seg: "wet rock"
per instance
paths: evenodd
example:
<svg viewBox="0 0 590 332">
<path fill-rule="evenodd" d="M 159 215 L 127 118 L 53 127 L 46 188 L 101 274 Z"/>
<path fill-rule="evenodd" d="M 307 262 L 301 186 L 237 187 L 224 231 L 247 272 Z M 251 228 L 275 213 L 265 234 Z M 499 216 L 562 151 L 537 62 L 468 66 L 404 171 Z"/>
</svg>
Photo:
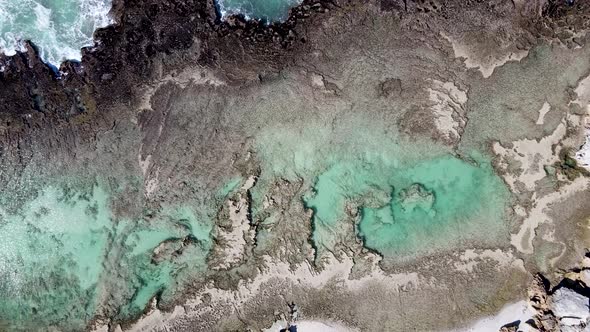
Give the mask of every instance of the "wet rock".
<svg viewBox="0 0 590 332">
<path fill-rule="evenodd" d="M 400 95 L 402 91 L 402 87 L 401 80 L 396 78 L 390 78 L 382 82 L 379 86 L 379 95 L 380 97 L 384 97 L 399 96 Z"/>
</svg>

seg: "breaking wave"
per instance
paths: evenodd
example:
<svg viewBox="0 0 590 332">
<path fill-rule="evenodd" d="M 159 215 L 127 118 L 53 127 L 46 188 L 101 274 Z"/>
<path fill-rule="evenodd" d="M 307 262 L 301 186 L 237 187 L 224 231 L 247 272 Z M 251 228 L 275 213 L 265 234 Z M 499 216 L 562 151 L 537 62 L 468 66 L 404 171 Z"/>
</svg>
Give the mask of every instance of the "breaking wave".
<svg viewBox="0 0 590 332">
<path fill-rule="evenodd" d="M 39 50 L 40 56 L 45 62 L 57 67 L 65 60 L 81 60 L 81 47 L 94 45 L 93 34 L 95 30 L 113 23 L 109 15 L 111 7 L 111 0 L 9 0 L 0 0 L 0 52 L 13 56 L 18 51 L 23 51 L 24 40 L 31 40 Z"/>
</svg>

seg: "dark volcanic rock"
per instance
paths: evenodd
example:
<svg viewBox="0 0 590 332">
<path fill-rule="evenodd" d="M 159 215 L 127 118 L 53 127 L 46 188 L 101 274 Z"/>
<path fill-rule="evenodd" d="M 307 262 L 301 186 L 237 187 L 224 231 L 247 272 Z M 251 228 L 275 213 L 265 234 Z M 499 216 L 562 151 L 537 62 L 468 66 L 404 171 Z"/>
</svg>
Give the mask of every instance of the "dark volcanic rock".
<svg viewBox="0 0 590 332">
<path fill-rule="evenodd" d="M 115 103 L 135 104 L 137 87 L 156 78 L 158 70 L 169 72 L 182 66 L 195 65 L 221 69 L 226 75 L 229 82 L 239 82 L 256 77 L 261 72 L 277 72 L 290 63 L 289 58 L 306 50 L 306 31 L 312 25 L 319 25 L 314 14 L 341 11 L 353 12 L 354 6 L 364 6 L 366 2 L 350 0 L 307 0 L 291 10 L 290 16 L 284 23 L 268 25 L 260 21 L 245 21 L 243 17 L 233 17 L 224 22 L 220 21 L 213 0 L 178 0 L 160 1 L 114 0 L 112 13 L 118 23 L 95 32 L 96 46 L 84 49 L 82 63 L 68 62 L 62 64 L 59 75 L 41 61 L 30 43 L 27 52 L 10 57 L 0 55 L 0 86 L 0 116 L 4 118 L 40 112 L 50 119 L 68 118 L 83 112 L 89 99 L 102 112 L 107 112 Z M 428 2 L 408 0 L 378 0 L 378 6 L 382 11 L 400 14 L 427 14 L 433 19 L 438 17 L 449 18 L 463 8 L 485 7 L 490 13 L 509 3 L 505 0 L 492 2 L 441 0 Z M 581 1 L 570 7 L 563 1 L 554 0 L 546 3 L 542 12 L 545 26 L 552 22 L 568 22 L 569 26 L 587 25 L 590 4 Z"/>
</svg>

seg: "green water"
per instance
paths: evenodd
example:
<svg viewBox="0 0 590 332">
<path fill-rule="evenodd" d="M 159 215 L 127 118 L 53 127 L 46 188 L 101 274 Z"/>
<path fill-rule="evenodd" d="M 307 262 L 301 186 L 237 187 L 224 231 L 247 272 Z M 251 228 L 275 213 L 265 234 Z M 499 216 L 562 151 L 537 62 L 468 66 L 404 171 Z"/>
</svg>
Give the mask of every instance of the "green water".
<svg viewBox="0 0 590 332">
<path fill-rule="evenodd" d="M 504 212 L 510 197 L 509 192 L 499 176 L 494 173 L 489 158 L 476 152 L 462 158 L 457 157 L 449 150 L 429 140 L 407 139 L 377 122 L 359 115 L 347 114 L 334 122 L 330 119 L 322 120 L 337 125 L 307 124 L 293 124 L 290 128 L 279 126 L 261 131 L 258 136 L 259 155 L 264 163 L 263 172 L 253 196 L 255 200 L 261 200 L 266 191 L 265 184 L 278 176 L 293 181 L 303 180 L 305 184 L 301 194 L 304 205 L 313 210 L 313 226 L 312 241 L 320 252 L 331 251 L 340 242 L 350 241 L 349 230 L 355 231 L 366 247 L 376 250 L 387 257 L 406 260 L 445 250 L 451 250 L 472 245 L 495 245 L 508 235 Z M 259 213 L 259 208 L 253 207 L 254 214 Z M 271 215 L 265 219 L 277 217 Z"/>
<path fill-rule="evenodd" d="M 207 219 L 188 206 L 165 206 L 150 219 L 118 220 L 112 214 L 109 194 L 98 185 L 89 192 L 80 192 L 64 187 L 46 187 L 22 207 L 20 215 L 3 213 L 0 217 L 0 282 L 0 326 L 13 330 L 37 330 L 55 326 L 65 330 L 81 330 L 96 314 L 107 314 L 124 320 L 134 317 L 143 310 L 150 299 L 158 293 L 163 300 L 172 298 L 175 289 L 182 286 L 181 281 L 206 269 L 206 257 L 212 245 L 210 234 L 212 226 Z M 160 253 L 157 257 L 152 254 L 156 247 Z"/>
<path fill-rule="evenodd" d="M 223 16 L 235 14 L 241 14 L 248 18 L 263 19 L 267 21 L 282 21 L 286 19 L 290 8 L 300 3 L 300 0 L 218 0 L 217 4 Z"/>
<path fill-rule="evenodd" d="M 465 241 L 475 241 L 479 244 L 488 243 L 501 231 L 503 224 L 497 221 L 502 218 L 508 193 L 501 180 L 494 174 L 488 161 L 482 160 L 476 165 L 451 157 L 444 157 L 419 164 L 411 168 L 395 172 L 389 178 L 390 198 L 382 204 L 371 204 L 362 207 L 362 214 L 358 231 L 365 241 L 365 245 L 389 256 L 399 255 L 406 256 L 434 253 L 442 249 L 458 247 Z"/>
<path fill-rule="evenodd" d="M 401 256 L 409 258 L 455 247 L 468 240 L 484 243 L 489 241 L 505 226 L 500 223 L 508 193 L 502 182 L 492 171 L 489 162 L 484 160 L 472 164 L 451 156 L 445 156 L 420 162 L 413 166 L 400 168 L 393 165 L 375 163 L 367 161 L 337 163 L 317 177 L 313 193 L 304 198 L 305 204 L 314 210 L 314 227 L 313 240 L 317 247 L 332 249 L 344 222 L 353 222 L 358 219 L 358 233 L 367 247 L 374 249 L 386 256 Z M 361 216 L 355 218 L 359 211 Z"/>
</svg>

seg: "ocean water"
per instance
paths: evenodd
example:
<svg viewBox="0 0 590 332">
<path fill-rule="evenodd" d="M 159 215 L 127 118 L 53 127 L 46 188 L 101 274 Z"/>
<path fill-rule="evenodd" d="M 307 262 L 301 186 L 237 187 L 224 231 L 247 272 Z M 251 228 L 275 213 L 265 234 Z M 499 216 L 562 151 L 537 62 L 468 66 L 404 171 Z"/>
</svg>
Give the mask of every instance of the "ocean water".
<svg viewBox="0 0 590 332">
<path fill-rule="evenodd" d="M 96 29 L 111 24 L 113 20 L 108 16 L 111 6 L 111 0 L 0 0 L 0 50 L 7 55 L 13 55 L 17 51 L 22 49 L 24 40 L 30 40 L 38 47 L 42 60 L 56 67 L 65 60 L 81 60 L 81 47 L 93 45 L 93 34 Z"/>
<path fill-rule="evenodd" d="M 18 51 L 22 51 L 24 40 L 31 40 L 39 50 L 41 58 L 47 63 L 57 68 L 64 60 L 81 60 L 81 47 L 94 45 L 93 34 L 95 30 L 113 23 L 112 18 L 108 16 L 111 6 L 111 0 L 0 0 L 0 52 L 9 55 L 13 55 Z M 218 0 L 217 5 L 223 16 L 235 14 L 242 14 L 249 19 L 262 19 L 269 22 L 286 20 L 290 8 L 298 4 L 302 0 Z"/>
<path fill-rule="evenodd" d="M 286 19 L 290 8 L 299 4 L 302 0 L 218 0 L 217 4 L 222 16 L 241 14 L 248 19 L 261 19 L 269 22 L 278 21 L 282 21 Z"/>
</svg>

